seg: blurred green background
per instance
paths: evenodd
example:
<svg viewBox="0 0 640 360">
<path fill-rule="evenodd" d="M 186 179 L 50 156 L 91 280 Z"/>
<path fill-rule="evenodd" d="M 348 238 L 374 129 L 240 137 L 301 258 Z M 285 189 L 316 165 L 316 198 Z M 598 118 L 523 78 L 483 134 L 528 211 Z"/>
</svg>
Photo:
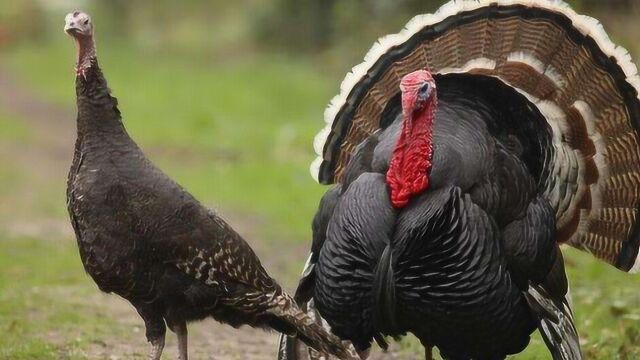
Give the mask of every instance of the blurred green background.
<svg viewBox="0 0 640 360">
<path fill-rule="evenodd" d="M 80 7 L 94 16 L 99 60 L 122 111 L 127 128 L 155 162 L 209 206 L 217 209 L 247 238 L 274 277 L 292 292 L 310 240 L 310 220 L 324 189 L 309 177 L 308 165 L 314 156 L 311 144 L 314 133 L 321 128 L 324 105 L 337 91 L 343 75 L 360 60 L 378 36 L 398 31 L 412 15 L 436 10 L 442 1 L 343 0 L 130 1 L 124 0 L 0 0 L 0 359 L 34 359 L 137 358 L 146 352 L 142 325 L 134 311 L 115 296 L 103 296 L 82 269 L 65 210 L 65 181 L 75 138 L 74 77 L 75 45 L 62 31 L 64 14 Z M 622 274 L 574 250 L 567 253 L 578 326 L 587 359 L 640 359 L 640 278 Z M 221 327 L 208 323 L 196 330 L 191 346 L 193 358 L 240 359 L 271 359 L 275 335 Z M 640 51 L 640 1 L 575 0 L 571 5 L 602 20 L 614 41 L 626 46 L 637 59 Z M 420 347 L 410 338 L 395 346 L 392 353 L 374 358 L 419 358 Z M 548 359 L 548 353 L 538 336 L 518 359 Z M 248 344 L 256 345 L 251 356 L 241 354 Z M 168 349 L 164 358 L 174 358 L 175 351 Z"/>
</svg>

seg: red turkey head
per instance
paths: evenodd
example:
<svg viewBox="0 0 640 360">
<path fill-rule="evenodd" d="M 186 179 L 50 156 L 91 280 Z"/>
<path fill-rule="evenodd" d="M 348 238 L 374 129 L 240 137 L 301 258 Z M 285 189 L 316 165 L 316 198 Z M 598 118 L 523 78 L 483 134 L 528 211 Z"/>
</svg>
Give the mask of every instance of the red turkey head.
<svg viewBox="0 0 640 360">
<path fill-rule="evenodd" d="M 402 95 L 402 102 L 403 114 L 405 117 L 410 116 L 413 118 L 421 111 L 425 109 L 429 103 L 434 97 L 436 86 L 434 79 L 430 72 L 426 70 L 418 70 L 403 77 L 400 84 L 400 88 Z"/>
<path fill-rule="evenodd" d="M 401 133 L 396 144 L 387 173 L 387 182 L 391 191 L 391 202 L 395 208 L 402 208 L 407 205 L 412 196 L 420 193 L 427 189 L 429 182 L 429 172 L 431 168 L 432 154 L 432 127 L 436 111 L 437 96 L 436 91 L 436 84 L 430 72 L 426 70 L 418 70 L 403 77 L 400 84 L 402 103 L 403 120 Z"/>
</svg>

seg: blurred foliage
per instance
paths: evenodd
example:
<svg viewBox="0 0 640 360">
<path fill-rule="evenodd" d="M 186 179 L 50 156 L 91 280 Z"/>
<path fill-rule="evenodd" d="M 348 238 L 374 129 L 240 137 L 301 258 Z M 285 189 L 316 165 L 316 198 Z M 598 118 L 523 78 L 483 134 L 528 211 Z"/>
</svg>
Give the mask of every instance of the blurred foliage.
<svg viewBox="0 0 640 360">
<path fill-rule="evenodd" d="M 599 0 L 572 0 L 571 3 L 576 6 L 583 6 L 589 9 L 596 9 L 600 8 L 616 10 L 624 11 L 633 8 L 637 9 L 639 5 L 637 0 L 605 0 L 607 1 Z"/>
<path fill-rule="evenodd" d="M 4 143 L 8 142 L 17 143 L 21 143 L 28 139 L 30 135 L 27 126 L 21 121 L 13 118 L 7 115 L 0 111 L 0 140 Z"/>
<path fill-rule="evenodd" d="M 445 2 L 441 0 L 348 0 L 344 1 L 326 0 L 277 0 L 257 22 L 259 39 L 287 49 L 309 51 L 317 51 L 368 38 L 372 34 L 376 36 L 398 31 L 403 24 L 414 15 L 433 12 Z M 570 4 L 580 10 L 596 11 L 601 10 L 625 11 L 633 7 L 637 8 L 638 0 L 567 0 Z"/>
<path fill-rule="evenodd" d="M 37 1 L 33 0 L 16 1 L 0 0 L 0 49 L 8 44 L 26 40 L 32 40 L 38 38 L 45 30 L 46 23 L 43 19 L 45 15 L 43 9 Z"/>
<path fill-rule="evenodd" d="M 297 53 L 326 53 L 345 57 L 351 61 L 351 52 L 360 54 L 379 36 L 392 32 L 397 32 L 413 15 L 435 11 L 446 0 L 283 0 L 263 1 L 257 0 L 219 1 L 186 0 L 178 2 L 169 0 L 142 1 L 116 0 L 26 0 L 18 1 L 0 0 L 0 47 L 23 39 L 44 38 L 58 35 L 44 30 L 53 25 L 51 17 L 45 18 L 47 11 L 57 12 L 61 15 L 77 7 L 100 15 L 99 28 L 111 38 L 128 38 L 151 50 L 160 51 L 194 48 L 222 54 L 226 53 L 235 54 L 255 49 L 263 50 L 268 49 L 286 50 Z M 630 12 L 637 16 L 640 12 L 640 0 L 567 0 L 570 4 L 579 10 L 597 14 L 614 12 L 619 15 Z"/>
</svg>

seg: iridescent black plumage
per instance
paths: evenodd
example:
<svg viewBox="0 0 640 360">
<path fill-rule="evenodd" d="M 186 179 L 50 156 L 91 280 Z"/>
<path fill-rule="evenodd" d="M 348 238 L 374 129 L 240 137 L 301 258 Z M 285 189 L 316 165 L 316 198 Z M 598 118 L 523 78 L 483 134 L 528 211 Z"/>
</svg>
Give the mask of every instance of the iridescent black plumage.
<svg viewBox="0 0 640 360">
<path fill-rule="evenodd" d="M 571 310 L 565 309 L 566 281 L 559 248 L 555 240 L 555 216 L 549 203 L 538 194 L 536 163 L 528 163 L 525 154 L 542 152 L 539 143 L 521 141 L 501 121 L 529 123 L 543 134 L 549 130 L 534 109 L 521 110 L 518 119 L 511 118 L 509 107 L 527 102 L 496 80 L 452 75 L 438 78 L 439 105 L 434 126 L 434 153 L 429 190 L 411 200 L 406 208 L 396 210 L 392 207 L 384 175 L 400 129 L 401 116 L 396 112 L 394 122 L 361 143 L 344 173 L 344 182 L 329 190 L 323 199 L 315 219 L 311 264 L 301 282 L 296 299 L 304 303 L 312 298 L 314 305 L 336 334 L 352 342 L 362 352 L 375 340 L 385 347 L 384 335 L 397 336 L 412 332 L 427 346 L 437 346 L 446 359 L 499 359 L 522 350 L 528 344 L 530 334 L 544 321 L 552 328 L 557 319 L 551 313 L 564 311 L 571 325 Z M 572 360 L 580 355 L 575 328 L 554 338 L 550 347 L 567 347 Z M 530 287 L 541 289 L 550 308 L 543 310 L 529 293 Z M 497 106 L 490 100 L 496 96 L 505 96 L 504 106 Z"/>
</svg>

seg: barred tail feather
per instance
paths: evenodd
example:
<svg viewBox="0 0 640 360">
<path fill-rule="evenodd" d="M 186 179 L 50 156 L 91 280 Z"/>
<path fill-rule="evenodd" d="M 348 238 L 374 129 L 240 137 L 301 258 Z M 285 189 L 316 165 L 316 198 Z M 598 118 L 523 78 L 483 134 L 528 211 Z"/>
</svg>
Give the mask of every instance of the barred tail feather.
<svg viewBox="0 0 640 360">
<path fill-rule="evenodd" d="M 321 355 L 316 351 L 306 345 L 296 337 L 283 334 L 281 334 L 279 340 L 279 346 L 277 360 L 294 360 L 307 359 L 304 354 L 307 353 L 308 357 L 308 360 L 326 360 L 326 358 Z M 304 306 L 307 315 L 324 328 L 326 332 L 331 332 L 331 329 L 329 325 L 321 316 L 315 306 L 314 299 L 310 299 Z"/>
<path fill-rule="evenodd" d="M 306 344 L 311 347 L 322 353 L 334 355 L 340 359 L 355 360 L 360 360 L 353 347 L 345 345 L 338 337 L 330 333 L 317 323 L 297 306 L 292 298 L 285 294 L 281 294 L 275 300 L 275 305 L 268 310 L 270 314 L 290 325 L 295 329 L 296 334 L 290 334 L 293 338 L 297 337 Z M 284 343 L 287 344 L 286 338 Z"/>
</svg>

